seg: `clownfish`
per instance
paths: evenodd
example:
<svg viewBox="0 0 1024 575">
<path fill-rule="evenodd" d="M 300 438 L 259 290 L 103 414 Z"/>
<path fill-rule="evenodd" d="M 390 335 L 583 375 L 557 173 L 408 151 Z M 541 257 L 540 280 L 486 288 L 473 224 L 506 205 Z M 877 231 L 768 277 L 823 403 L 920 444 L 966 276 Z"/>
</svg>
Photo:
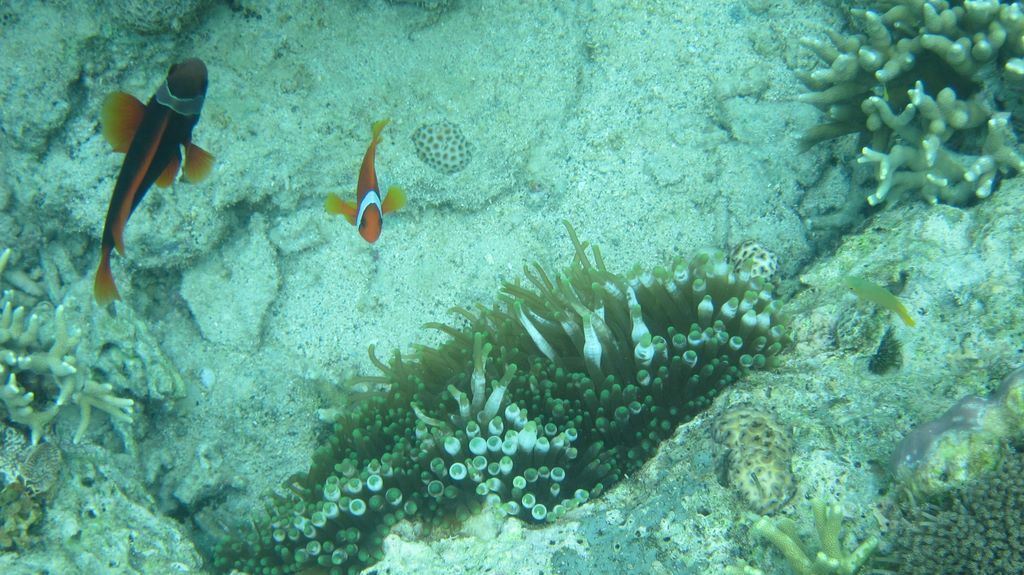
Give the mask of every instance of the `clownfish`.
<svg viewBox="0 0 1024 575">
<path fill-rule="evenodd" d="M 380 140 L 380 134 L 384 127 L 389 123 L 389 119 L 383 119 L 372 124 L 372 138 L 363 159 L 358 179 L 355 203 L 342 200 L 337 194 L 329 193 L 324 204 L 326 212 L 335 215 L 342 214 L 350 224 L 356 225 L 361 236 L 368 242 L 373 243 L 380 237 L 383 215 L 398 209 L 405 205 L 406 199 L 404 192 L 397 186 L 390 187 L 382 198 L 375 171 L 375 149 Z"/>
<path fill-rule="evenodd" d="M 126 154 L 111 197 L 102 235 L 101 258 L 94 284 L 94 295 L 99 305 L 105 305 L 120 297 L 111 273 L 110 258 L 113 248 L 124 256 L 123 231 L 128 220 L 153 183 L 163 188 L 171 185 L 178 174 L 184 152 L 184 178 L 190 182 L 199 182 L 210 173 L 214 161 L 212 155 L 192 143 L 192 131 L 199 119 L 208 85 L 207 68 L 200 59 L 190 58 L 171 66 L 165 81 L 145 106 L 130 94 L 119 92 L 109 95 L 104 102 L 101 115 L 102 132 L 115 150 Z"/>
</svg>

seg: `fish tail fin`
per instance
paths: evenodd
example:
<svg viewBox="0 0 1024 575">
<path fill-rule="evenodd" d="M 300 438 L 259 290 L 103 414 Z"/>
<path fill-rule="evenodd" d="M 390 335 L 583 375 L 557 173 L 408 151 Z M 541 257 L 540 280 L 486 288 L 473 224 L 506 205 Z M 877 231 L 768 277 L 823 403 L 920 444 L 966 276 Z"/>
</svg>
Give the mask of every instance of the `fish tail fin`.
<svg viewBox="0 0 1024 575">
<path fill-rule="evenodd" d="M 356 206 L 350 202 L 343 201 L 337 194 L 329 193 L 326 198 L 324 204 L 325 209 L 329 214 L 336 215 L 343 215 L 348 222 L 354 225 L 357 212 Z"/>
<path fill-rule="evenodd" d="M 382 213 L 389 213 L 401 208 L 406 204 L 406 197 L 404 192 L 399 186 L 391 186 L 388 190 L 382 204 Z"/>
<path fill-rule="evenodd" d="M 372 125 L 372 142 L 374 143 L 379 142 L 381 133 L 384 127 L 391 121 L 388 117 L 383 119 L 379 120 Z"/>
<path fill-rule="evenodd" d="M 898 312 L 899 317 L 900 317 L 906 326 L 910 327 L 916 327 L 916 322 L 906 309 L 903 309 Z"/>
<path fill-rule="evenodd" d="M 108 246 L 103 248 L 100 264 L 97 270 L 94 286 L 94 295 L 97 302 L 100 306 L 105 306 L 115 300 L 121 299 L 112 275 L 110 263 L 111 248 Z"/>
</svg>

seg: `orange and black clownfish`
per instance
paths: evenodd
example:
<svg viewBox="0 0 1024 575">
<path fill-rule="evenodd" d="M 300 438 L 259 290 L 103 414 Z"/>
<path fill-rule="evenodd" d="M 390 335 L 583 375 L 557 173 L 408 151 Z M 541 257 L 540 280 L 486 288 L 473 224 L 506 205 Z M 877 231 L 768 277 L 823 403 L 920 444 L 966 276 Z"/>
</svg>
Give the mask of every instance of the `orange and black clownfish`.
<svg viewBox="0 0 1024 575">
<path fill-rule="evenodd" d="M 127 152 L 110 201 L 103 231 L 101 260 L 96 274 L 94 294 L 98 304 L 105 305 L 120 297 L 111 273 L 110 258 L 113 247 L 124 256 L 123 233 L 128 220 L 153 183 L 164 188 L 171 185 L 178 174 L 184 150 L 184 178 L 193 183 L 207 177 L 212 167 L 214 157 L 191 142 L 192 131 L 199 119 L 208 85 L 206 64 L 195 57 L 171 66 L 165 81 L 146 105 L 131 95 L 121 92 L 111 94 L 104 102 L 101 118 L 103 133 L 116 152 Z"/>
<path fill-rule="evenodd" d="M 382 130 L 388 123 L 389 119 L 383 119 L 372 124 L 372 138 L 363 159 L 359 175 L 356 193 L 356 203 L 344 201 L 336 194 L 330 193 L 324 202 L 327 213 L 344 215 L 348 222 L 357 226 L 359 232 L 366 241 L 373 243 L 378 239 L 381 232 L 383 214 L 396 210 L 405 205 L 406 200 L 404 192 L 396 186 L 390 187 L 382 198 L 375 171 L 375 152 Z"/>
</svg>

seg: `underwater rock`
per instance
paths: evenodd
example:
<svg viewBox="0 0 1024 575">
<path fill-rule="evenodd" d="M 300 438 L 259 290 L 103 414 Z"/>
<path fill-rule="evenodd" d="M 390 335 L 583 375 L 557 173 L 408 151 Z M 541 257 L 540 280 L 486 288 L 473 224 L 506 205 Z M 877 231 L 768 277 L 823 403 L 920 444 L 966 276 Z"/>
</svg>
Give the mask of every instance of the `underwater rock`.
<svg viewBox="0 0 1024 575">
<path fill-rule="evenodd" d="M 82 59 L 89 39 L 95 32 L 90 18 L 79 11 L 77 3 L 60 6 L 49 4 L 19 5 L 15 7 L 5 2 L 4 11 L 17 16 L 3 21 L 4 57 L 5 65 L 0 66 L 0 85 L 5 86 L 0 99 L 0 118 L 2 122 L 4 155 L 16 156 L 12 151 L 27 152 L 34 162 L 46 152 L 51 140 L 76 112 L 76 90 L 82 78 Z"/>
<path fill-rule="evenodd" d="M 280 281 L 275 251 L 267 236 L 266 225 L 262 217 L 255 215 L 249 225 L 248 233 L 210 255 L 201 262 L 184 273 L 181 291 L 203 336 L 212 342 L 238 349 L 254 349 L 260 345 L 264 314 L 277 294 Z M 231 297 L 225 296 L 230 286 Z"/>
<path fill-rule="evenodd" d="M 0 553 L 0 572 L 9 574 L 54 573 L 73 575 L 120 573 L 127 575 L 183 573 L 200 573 L 203 561 L 178 521 L 159 513 L 146 487 L 135 478 L 137 459 L 123 454 L 114 455 L 102 448 L 92 445 L 72 447 L 66 460 L 63 478 L 46 501 L 43 520 L 30 532 L 35 544 L 17 553 Z"/>
<path fill-rule="evenodd" d="M 108 0 L 107 11 L 114 21 L 127 30 L 135 33 L 146 34 L 159 34 L 182 33 L 184 29 L 198 21 L 203 11 L 213 4 L 212 0 Z"/>
<path fill-rule="evenodd" d="M 919 426 L 906 435 L 896 448 L 892 458 L 893 471 L 899 481 L 916 493 L 931 496 L 964 486 L 980 476 L 997 468 L 1007 455 L 1009 442 L 1024 439 L 1024 368 L 1019 368 L 1006 376 L 998 387 L 988 397 L 968 396 L 961 399 L 937 419 Z"/>
</svg>

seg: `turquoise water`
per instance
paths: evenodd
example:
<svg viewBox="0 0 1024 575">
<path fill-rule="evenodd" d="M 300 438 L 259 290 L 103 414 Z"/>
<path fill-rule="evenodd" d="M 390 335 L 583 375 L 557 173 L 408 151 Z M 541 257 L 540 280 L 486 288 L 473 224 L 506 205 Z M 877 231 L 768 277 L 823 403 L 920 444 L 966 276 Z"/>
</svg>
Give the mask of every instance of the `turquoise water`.
<svg viewBox="0 0 1024 575">
<path fill-rule="evenodd" d="M 0 541 L 0 569 L 5 573 L 212 573 L 215 542 L 245 533 L 281 483 L 310 469 L 311 453 L 330 436 L 330 419 L 379 390 L 347 385 L 353 375 L 377 373 L 366 347 L 382 358 L 445 340 L 428 322 L 455 322 L 451 307 L 490 306 L 503 282 L 524 281 L 524 265 L 562 270 L 575 256 L 563 219 L 619 274 L 754 240 L 779 258 L 776 298 L 785 302 L 792 342 L 772 370 L 753 372 L 728 387 L 707 410 L 680 426 L 644 466 L 559 520 L 540 526 L 482 513 L 440 526 L 401 521 L 384 542 L 378 573 L 721 573 L 744 562 L 767 573 L 792 573 L 783 555 L 751 530 L 763 509 L 750 508 L 721 469 L 725 450 L 714 438 L 715 422 L 741 404 L 763 408 L 791 434 L 792 492 L 774 513 L 794 520 L 805 540 L 814 541 L 811 499 L 842 504 L 846 548 L 877 535 L 881 557 L 894 545 L 890 525 L 901 496 L 887 468 L 896 444 L 912 427 L 935 418 L 965 394 L 985 394 L 1022 361 L 1021 182 L 1008 172 L 992 197 L 965 207 L 933 205 L 912 196 L 875 210 L 862 201 L 876 187 L 874 167 L 856 163 L 860 144 L 850 136 L 802 150 L 799 135 L 822 120 L 818 109 L 797 100 L 807 90 L 794 73 L 819 64 L 798 39 L 849 29 L 843 3 L 794 0 L 607 2 L 478 1 L 305 3 L 108 0 L 86 5 L 0 2 L 0 147 L 0 248 L 11 248 L 1 279 L 7 302 L 27 315 L 0 317 L 0 332 L 26 331 L 34 315 L 42 329 L 20 343 L 0 339 L 0 350 L 47 356 L 47 368 L 24 369 L 2 358 L 36 413 L 52 409 L 53 417 L 33 428 L 14 414 L 15 392 L 9 389 L 1 415 L 0 476 L 8 486 L 31 471 L 46 477 L 46 489 L 27 499 L 14 542 Z M 106 94 L 123 90 L 145 102 L 160 88 L 170 66 L 192 56 L 204 60 L 210 83 L 192 141 L 217 159 L 208 179 L 150 190 L 124 229 L 125 254 L 111 258 L 122 300 L 101 308 L 92 297 L 105 217 L 122 161 L 101 134 L 100 114 Z M 389 117 L 375 154 L 380 187 L 402 186 L 408 204 L 384 216 L 381 237 L 373 245 L 323 207 L 328 192 L 352 201 L 373 122 Z M 897 290 L 916 326 L 846 292 L 841 279 L 858 275 Z M 901 342 L 900 364 L 881 374 L 867 369 L 887 329 Z M 40 465 L 32 434 L 61 453 L 57 463 Z"/>
</svg>

